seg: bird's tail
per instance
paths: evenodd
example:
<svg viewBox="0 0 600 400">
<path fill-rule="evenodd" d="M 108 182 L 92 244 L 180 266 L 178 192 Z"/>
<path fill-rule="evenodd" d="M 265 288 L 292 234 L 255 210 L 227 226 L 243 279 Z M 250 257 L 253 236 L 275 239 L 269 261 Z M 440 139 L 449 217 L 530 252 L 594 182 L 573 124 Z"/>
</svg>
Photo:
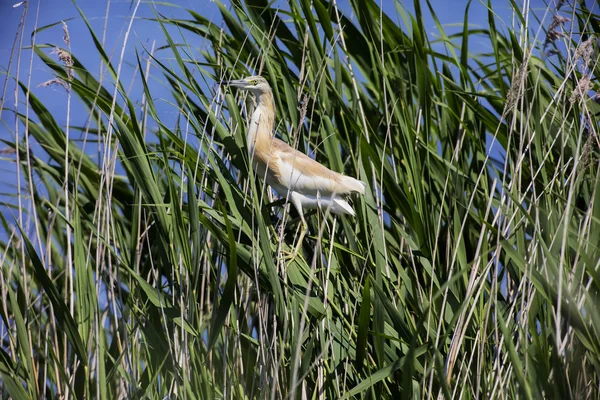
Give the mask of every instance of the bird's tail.
<svg viewBox="0 0 600 400">
<path fill-rule="evenodd" d="M 343 176 L 342 180 L 341 181 L 342 185 L 346 188 L 346 192 L 353 193 L 358 193 L 362 195 L 365 193 L 366 183 L 358 180 L 354 178 L 347 176 Z"/>
<path fill-rule="evenodd" d="M 355 216 L 355 212 L 348 202 L 342 198 L 337 196 L 336 196 L 332 199 L 333 201 L 331 208 L 331 212 L 337 214 L 348 214 L 352 216 Z"/>
</svg>

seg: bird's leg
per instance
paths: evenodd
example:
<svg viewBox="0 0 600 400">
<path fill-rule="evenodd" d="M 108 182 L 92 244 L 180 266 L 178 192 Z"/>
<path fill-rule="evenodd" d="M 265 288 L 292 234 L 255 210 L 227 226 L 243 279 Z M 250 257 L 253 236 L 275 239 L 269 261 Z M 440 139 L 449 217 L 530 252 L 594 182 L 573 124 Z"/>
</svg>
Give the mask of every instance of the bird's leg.
<svg viewBox="0 0 600 400">
<path fill-rule="evenodd" d="M 290 193 L 290 199 L 298 211 L 301 219 L 302 225 L 301 232 L 296 245 L 293 251 L 289 252 L 284 250 L 284 258 L 288 263 L 294 260 L 302 247 L 303 241 L 306 234 L 308 230 L 308 226 L 304 217 L 301 203 L 299 199 L 292 193 Z"/>
<path fill-rule="evenodd" d="M 284 251 L 285 255 L 284 254 L 284 259 L 288 262 L 292 262 L 297 256 L 302 246 L 304 238 L 308 229 L 308 225 L 306 223 L 303 218 L 302 225 L 302 229 L 296 245 L 293 250 L 294 251 Z"/>
</svg>

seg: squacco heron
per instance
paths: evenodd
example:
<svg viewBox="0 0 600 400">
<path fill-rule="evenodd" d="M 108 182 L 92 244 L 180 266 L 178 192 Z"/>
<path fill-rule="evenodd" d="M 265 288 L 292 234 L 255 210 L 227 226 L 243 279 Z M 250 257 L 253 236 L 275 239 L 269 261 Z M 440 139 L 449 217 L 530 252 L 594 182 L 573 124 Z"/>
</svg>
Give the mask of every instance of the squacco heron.
<svg viewBox="0 0 600 400">
<path fill-rule="evenodd" d="M 297 210 L 302 222 L 302 231 L 294 250 L 289 254 L 288 259 L 292 259 L 297 256 L 308 228 L 303 212 L 304 209 L 319 209 L 328 211 L 334 214 L 346 214 L 354 216 L 355 212 L 344 197 L 352 193 L 364 194 L 366 184 L 356 179 L 334 172 L 280 140 L 274 137 L 275 113 L 273 93 L 267 81 L 262 76 L 251 76 L 244 79 L 221 83 L 249 91 L 255 96 L 256 105 L 247 132 L 247 142 L 254 169 L 280 196 L 289 200 Z"/>
</svg>

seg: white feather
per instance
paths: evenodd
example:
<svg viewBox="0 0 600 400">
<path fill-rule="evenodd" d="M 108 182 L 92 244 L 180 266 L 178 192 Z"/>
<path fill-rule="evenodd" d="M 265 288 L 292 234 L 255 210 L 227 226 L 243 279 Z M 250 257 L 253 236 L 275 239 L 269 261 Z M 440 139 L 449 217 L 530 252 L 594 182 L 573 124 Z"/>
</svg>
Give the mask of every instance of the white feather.
<svg viewBox="0 0 600 400">
<path fill-rule="evenodd" d="M 314 195 L 292 191 L 288 192 L 287 188 L 279 185 L 270 185 L 282 198 L 288 198 L 295 206 L 302 215 L 303 213 L 303 209 L 318 209 L 324 211 L 328 211 L 334 214 L 345 214 L 354 216 L 355 212 L 348 202 L 343 198 L 336 195 L 332 196 L 322 195 L 318 194 Z"/>
<path fill-rule="evenodd" d="M 320 194 L 322 196 L 329 196 L 335 194 L 336 182 L 328 178 L 314 175 L 305 175 L 299 170 L 294 168 L 291 164 L 284 162 L 278 162 L 278 167 L 280 174 L 281 183 L 288 188 L 293 191 L 299 192 L 303 194 L 312 195 Z"/>
</svg>

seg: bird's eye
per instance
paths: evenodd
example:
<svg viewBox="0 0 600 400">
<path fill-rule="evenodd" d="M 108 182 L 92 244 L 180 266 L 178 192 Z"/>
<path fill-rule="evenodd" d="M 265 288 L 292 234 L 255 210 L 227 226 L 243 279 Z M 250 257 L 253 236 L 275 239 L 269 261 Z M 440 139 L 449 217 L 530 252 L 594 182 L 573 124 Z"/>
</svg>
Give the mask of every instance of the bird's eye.
<svg viewBox="0 0 600 400">
<path fill-rule="evenodd" d="M 252 80 L 251 83 L 253 85 L 257 85 L 258 81 L 256 80 Z"/>
</svg>

